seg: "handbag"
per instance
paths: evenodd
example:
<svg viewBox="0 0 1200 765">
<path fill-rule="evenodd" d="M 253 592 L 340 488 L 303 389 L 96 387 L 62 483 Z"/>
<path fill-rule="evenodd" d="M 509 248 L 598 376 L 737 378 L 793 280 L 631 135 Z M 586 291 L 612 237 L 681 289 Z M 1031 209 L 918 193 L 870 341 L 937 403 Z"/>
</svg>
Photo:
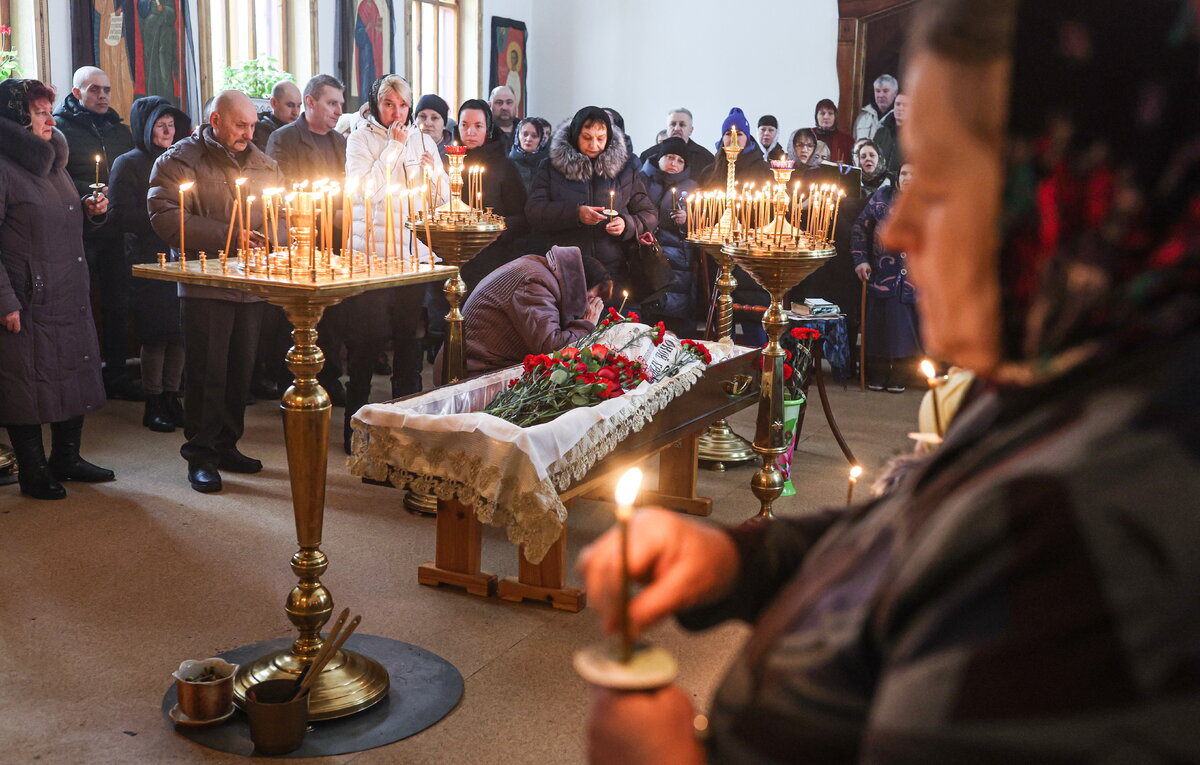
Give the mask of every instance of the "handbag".
<svg viewBox="0 0 1200 765">
<path fill-rule="evenodd" d="M 636 302 L 644 304 L 653 302 L 663 296 L 674 281 L 674 272 L 660 244 L 651 232 L 646 232 L 632 241 L 625 252 L 630 281 L 631 295 Z"/>
</svg>

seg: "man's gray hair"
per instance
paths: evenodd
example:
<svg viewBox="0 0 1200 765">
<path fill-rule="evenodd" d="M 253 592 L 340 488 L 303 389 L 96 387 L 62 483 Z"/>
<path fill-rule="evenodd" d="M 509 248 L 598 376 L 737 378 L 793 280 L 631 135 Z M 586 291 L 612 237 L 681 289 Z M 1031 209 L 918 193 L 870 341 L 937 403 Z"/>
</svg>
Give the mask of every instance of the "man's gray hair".
<svg viewBox="0 0 1200 765">
<path fill-rule="evenodd" d="M 671 108 L 667 113 L 668 117 L 676 113 L 685 113 L 694 124 L 694 115 L 688 108 L 684 107 Z"/>
<path fill-rule="evenodd" d="M 899 91 L 899 82 L 892 74 L 882 74 L 874 80 L 874 86 L 878 87 L 879 86 L 889 85 L 898 91 Z"/>
<path fill-rule="evenodd" d="M 310 79 L 305 86 L 302 94 L 304 98 L 311 96 L 318 99 L 321 93 L 321 89 L 325 87 L 330 87 L 339 90 L 344 90 L 344 86 L 342 82 L 333 76 L 326 74 L 318 74 Z"/>
</svg>

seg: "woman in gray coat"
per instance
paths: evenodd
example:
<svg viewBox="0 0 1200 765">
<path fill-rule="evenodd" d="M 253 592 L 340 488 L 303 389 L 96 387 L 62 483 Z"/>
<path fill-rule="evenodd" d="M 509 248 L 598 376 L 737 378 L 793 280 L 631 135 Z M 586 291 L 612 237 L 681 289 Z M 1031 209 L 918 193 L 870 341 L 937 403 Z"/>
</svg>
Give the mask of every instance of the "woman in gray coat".
<svg viewBox="0 0 1200 765">
<path fill-rule="evenodd" d="M 84 415 L 105 403 L 96 330 L 91 312 L 88 273 L 83 247 L 84 216 L 102 216 L 108 208 L 106 197 L 80 199 L 66 170 L 68 147 L 52 116 L 53 90 L 35 80 L 7 79 L 0 83 L 0 264 L 0 424 L 6 425 L 18 462 L 20 490 L 38 499 L 60 499 L 67 495 L 60 482 L 70 480 L 96 482 L 113 480 L 115 474 L 81 459 L 79 449 Z M 47 463 L 40 426 L 51 423 L 52 451 Z"/>
</svg>

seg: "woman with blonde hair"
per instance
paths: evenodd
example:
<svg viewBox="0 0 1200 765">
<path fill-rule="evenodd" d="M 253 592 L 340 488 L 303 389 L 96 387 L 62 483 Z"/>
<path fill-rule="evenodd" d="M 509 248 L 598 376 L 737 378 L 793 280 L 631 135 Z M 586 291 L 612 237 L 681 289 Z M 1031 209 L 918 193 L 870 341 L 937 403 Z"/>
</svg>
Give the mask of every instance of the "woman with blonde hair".
<svg viewBox="0 0 1200 765">
<path fill-rule="evenodd" d="M 409 214 L 407 189 L 433 188 L 433 198 L 427 199 L 430 210 L 449 200 L 449 179 L 444 170 L 435 140 L 418 130 L 413 123 L 413 93 L 410 84 L 399 75 L 389 74 L 376 80 L 370 91 L 366 118 L 347 138 L 346 180 L 359 184 L 353 211 L 354 249 L 366 251 L 366 213 L 362 194 L 370 195 L 372 232 L 375 252 L 383 255 L 386 245 L 386 190 L 389 184 L 401 187 L 400 193 L 393 193 L 394 248 L 401 257 L 410 257 L 413 233 L 402 226 Z M 365 293 L 346 301 L 349 322 L 357 328 L 352 337 L 347 336 L 349 377 L 344 432 L 347 452 L 350 440 L 350 419 L 357 409 L 368 402 L 375 359 L 386 342 L 390 325 L 394 352 L 391 395 L 399 397 L 421 390 L 421 346 L 417 335 L 425 291 L 424 284 Z M 415 245 L 421 262 L 430 262 L 432 255 L 419 237 Z M 380 320 L 390 313 L 390 321 Z"/>
</svg>

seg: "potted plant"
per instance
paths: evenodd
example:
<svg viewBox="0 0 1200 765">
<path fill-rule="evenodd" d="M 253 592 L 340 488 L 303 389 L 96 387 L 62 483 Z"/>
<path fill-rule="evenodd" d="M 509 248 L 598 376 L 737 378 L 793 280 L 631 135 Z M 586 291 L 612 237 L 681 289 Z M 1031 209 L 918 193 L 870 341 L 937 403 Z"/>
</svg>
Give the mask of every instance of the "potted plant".
<svg viewBox="0 0 1200 765">
<path fill-rule="evenodd" d="M 780 342 L 786 353 L 784 368 L 784 436 L 788 450 L 777 460 L 786 480 L 782 496 L 791 496 L 797 493 L 791 478 L 791 464 L 796 443 L 803 420 L 807 402 L 806 394 L 814 367 L 813 345 L 821 338 L 819 330 L 806 327 L 796 327 L 782 337 Z"/>
<path fill-rule="evenodd" d="M 270 57 L 260 57 L 252 60 L 243 61 L 224 68 L 224 76 L 223 89 L 231 89 L 240 91 L 252 98 L 264 99 L 269 98 L 274 87 L 280 80 L 295 81 L 294 75 L 281 69 L 278 60 Z"/>
<path fill-rule="evenodd" d="M 11 26 L 5 25 L 0 25 L 0 62 L 0 80 L 22 76 L 22 70 L 19 63 L 19 52 L 8 48 L 11 44 L 12 30 Z"/>
</svg>

